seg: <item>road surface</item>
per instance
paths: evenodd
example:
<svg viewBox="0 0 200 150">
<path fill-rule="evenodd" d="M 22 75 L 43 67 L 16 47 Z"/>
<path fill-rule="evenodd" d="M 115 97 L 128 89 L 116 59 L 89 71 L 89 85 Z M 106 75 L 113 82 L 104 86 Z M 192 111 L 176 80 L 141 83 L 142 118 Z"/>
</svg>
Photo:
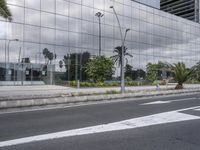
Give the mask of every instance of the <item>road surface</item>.
<svg viewBox="0 0 200 150">
<path fill-rule="evenodd" d="M 200 94 L 191 94 L 189 95 L 185 95 L 162 97 L 157 97 L 145 99 L 116 102 L 102 103 L 79 106 L 40 110 L 25 111 L 21 112 L 5 113 L 0 114 L 0 150 L 82 150 L 200 150 Z"/>
</svg>

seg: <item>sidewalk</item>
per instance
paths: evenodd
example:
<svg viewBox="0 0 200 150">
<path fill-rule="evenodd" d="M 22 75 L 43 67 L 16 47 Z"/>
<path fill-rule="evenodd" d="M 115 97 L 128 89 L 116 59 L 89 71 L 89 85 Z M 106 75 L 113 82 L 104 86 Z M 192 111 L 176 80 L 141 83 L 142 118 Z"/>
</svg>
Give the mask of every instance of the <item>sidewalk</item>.
<svg viewBox="0 0 200 150">
<path fill-rule="evenodd" d="M 164 95 L 180 94 L 187 93 L 195 93 L 200 92 L 200 85 L 185 85 L 183 90 L 174 90 L 175 85 L 160 86 L 159 90 L 156 89 L 156 86 L 148 86 L 130 87 L 126 87 L 127 93 L 123 94 L 106 94 L 106 92 L 111 91 L 120 91 L 120 87 L 95 88 L 84 88 L 78 89 L 67 87 L 42 85 L 44 86 L 0 86 L 0 110 L 3 109 L 12 108 L 25 107 L 42 106 L 49 105 L 66 104 L 84 102 L 92 101 L 113 100 L 129 98 L 146 97 Z"/>
<path fill-rule="evenodd" d="M 110 87 L 90 88 L 82 88 L 78 89 L 69 87 L 58 86 L 52 85 L 42 85 L 38 86 L 0 86 L 0 100 L 3 99 L 12 99 L 29 98 L 52 97 L 66 96 L 82 94 L 89 95 L 94 94 L 105 93 L 109 91 L 120 91 L 120 87 Z M 153 91 L 157 90 L 156 87 L 157 86 L 139 86 L 137 87 L 126 87 L 126 91 L 132 92 L 149 91 Z M 167 85 L 163 86 L 160 86 L 160 90 L 170 90 L 174 89 L 175 85 Z M 184 85 L 185 89 L 200 89 L 200 85 Z"/>
</svg>

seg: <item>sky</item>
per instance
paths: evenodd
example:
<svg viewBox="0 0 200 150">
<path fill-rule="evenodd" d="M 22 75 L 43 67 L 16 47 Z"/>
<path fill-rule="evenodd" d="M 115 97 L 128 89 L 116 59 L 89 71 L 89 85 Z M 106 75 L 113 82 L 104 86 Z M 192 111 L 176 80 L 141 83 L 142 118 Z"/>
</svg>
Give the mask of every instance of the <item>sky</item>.
<svg viewBox="0 0 200 150">
<path fill-rule="evenodd" d="M 113 55 L 113 48 L 121 44 L 119 30 L 115 16 L 109 6 L 114 5 L 124 31 L 127 27 L 131 29 L 127 36 L 126 44 L 128 48 L 128 52 L 135 56 L 129 60 L 135 68 L 141 67 L 145 68 L 147 62 L 167 61 L 173 62 L 186 60 L 189 66 L 194 64 L 199 59 L 200 39 L 198 35 L 200 34 L 200 28 L 199 24 L 175 16 L 146 6 L 140 5 L 134 2 L 127 2 L 135 8 L 127 7 L 122 7 L 119 2 L 105 0 L 105 5 L 103 0 L 91 4 L 91 0 L 83 0 L 84 7 L 80 7 L 74 3 L 62 0 L 57 0 L 57 7 L 56 12 L 58 14 L 55 21 L 55 14 L 52 13 L 54 9 L 54 5 L 50 5 L 52 0 L 48 0 L 49 7 L 43 4 L 47 4 L 47 0 L 43 0 L 42 5 L 43 12 L 41 14 L 41 26 L 44 26 L 40 32 L 40 14 L 37 9 L 41 7 L 39 5 L 39 0 L 26 0 L 26 5 L 31 8 L 35 8 L 37 10 L 29 9 L 25 9 L 25 17 L 23 7 L 17 7 L 13 5 L 23 6 L 23 0 L 8 0 L 9 7 L 13 15 L 13 23 L 5 23 L 1 17 L 2 22 L 0 22 L 0 37 L 1 39 L 5 38 L 5 31 L 7 31 L 7 38 L 10 39 L 16 38 L 20 40 L 20 42 L 13 42 L 10 44 L 11 60 L 16 61 L 18 60 L 20 47 L 22 47 L 23 57 L 31 57 L 32 63 L 39 62 L 39 58 L 38 54 L 43 48 L 48 47 L 52 52 L 56 51 L 58 58 L 56 62 L 57 63 L 68 53 L 87 51 L 91 52 L 93 54 L 98 54 L 98 46 L 99 42 L 98 35 L 99 31 L 98 24 L 98 18 L 96 18 L 94 14 L 98 11 L 104 12 L 104 16 L 102 19 L 102 43 L 103 53 L 109 56 Z M 0 47 L 3 54 L 5 47 L 5 41 L 0 41 Z M 0 59 L 2 62 L 5 58 L 5 56 L 1 54 Z M 47 44 L 33 44 L 32 42 L 37 43 L 41 42 Z M 89 5 L 93 5 L 96 9 L 91 9 Z M 23 23 L 28 24 L 24 27 L 19 24 Z M 50 28 L 55 28 L 56 23 L 57 32 Z M 79 18 L 80 17 L 86 21 L 81 22 Z M 25 43 L 21 42 L 24 38 L 27 42 Z M 67 17 L 61 14 L 69 15 L 71 17 Z M 70 30 L 70 33 L 63 31 L 65 30 Z M 44 58 L 40 60 L 44 63 Z M 121 17 L 122 14 L 127 17 Z M 70 48 L 75 45 L 76 48 Z M 144 12 L 148 10 L 148 14 Z M 159 17 L 162 15 L 166 17 Z M 190 32 L 193 34 L 188 34 Z"/>
</svg>

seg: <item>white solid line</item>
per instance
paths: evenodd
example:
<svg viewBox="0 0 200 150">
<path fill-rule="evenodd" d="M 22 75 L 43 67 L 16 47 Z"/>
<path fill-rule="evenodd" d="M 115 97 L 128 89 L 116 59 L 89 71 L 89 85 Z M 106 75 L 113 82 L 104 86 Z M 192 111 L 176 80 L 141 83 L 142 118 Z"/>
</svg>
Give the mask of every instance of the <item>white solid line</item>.
<svg viewBox="0 0 200 150">
<path fill-rule="evenodd" d="M 191 115 L 182 113 L 179 112 L 181 111 L 195 109 L 199 108 L 200 106 L 196 107 L 194 107 L 167 112 L 137 118 L 130 119 L 122 121 L 106 124 L 99 125 L 95 126 L 77 129 L 70 130 L 66 131 L 52 133 L 34 136 L 17 139 L 5 141 L 0 142 L 0 147 L 14 146 L 15 145 L 24 144 L 28 143 L 54 139 L 63 138 L 74 136 L 86 135 L 91 134 L 108 132 L 115 131 L 130 129 L 134 129 L 136 128 L 162 124 L 178 122 L 200 119 L 200 117 L 198 116 Z"/>
</svg>

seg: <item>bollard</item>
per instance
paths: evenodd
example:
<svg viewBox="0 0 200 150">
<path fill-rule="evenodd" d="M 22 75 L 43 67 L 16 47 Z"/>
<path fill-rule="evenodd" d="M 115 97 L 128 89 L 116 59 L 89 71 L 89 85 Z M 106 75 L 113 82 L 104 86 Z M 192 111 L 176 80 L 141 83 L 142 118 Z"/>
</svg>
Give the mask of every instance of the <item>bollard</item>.
<svg viewBox="0 0 200 150">
<path fill-rule="evenodd" d="M 81 88 L 80 87 L 80 82 L 81 81 L 77 80 L 77 89 Z"/>
</svg>

